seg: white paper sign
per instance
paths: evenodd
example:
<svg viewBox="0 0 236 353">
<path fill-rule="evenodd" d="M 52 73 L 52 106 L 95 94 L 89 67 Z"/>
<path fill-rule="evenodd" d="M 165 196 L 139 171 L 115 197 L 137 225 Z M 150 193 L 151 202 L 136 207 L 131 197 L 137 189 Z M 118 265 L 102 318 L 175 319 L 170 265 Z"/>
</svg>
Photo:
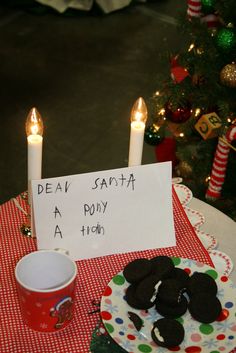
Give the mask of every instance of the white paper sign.
<svg viewBox="0 0 236 353">
<path fill-rule="evenodd" d="M 118 253 L 174 246 L 176 245 L 175 238 L 172 203 L 171 162 L 152 164 L 111 170 L 32 181 L 34 217 L 38 249 L 51 249 L 60 248 L 68 250 L 71 257 L 75 260 L 91 258 Z"/>
</svg>

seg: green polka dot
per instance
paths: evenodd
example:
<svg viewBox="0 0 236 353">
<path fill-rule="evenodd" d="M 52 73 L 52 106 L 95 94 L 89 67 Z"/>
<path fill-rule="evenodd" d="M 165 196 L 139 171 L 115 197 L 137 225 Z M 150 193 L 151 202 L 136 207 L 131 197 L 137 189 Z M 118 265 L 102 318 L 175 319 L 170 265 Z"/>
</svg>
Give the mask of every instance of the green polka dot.
<svg viewBox="0 0 236 353">
<path fill-rule="evenodd" d="M 153 352 L 152 351 L 152 349 L 149 345 L 145 344 L 140 344 L 138 347 L 139 351 L 145 353 Z"/>
<path fill-rule="evenodd" d="M 110 333 L 114 332 L 114 328 L 111 324 L 105 323 L 105 325 L 104 325 L 107 331 Z"/>
<path fill-rule="evenodd" d="M 172 260 L 175 266 L 177 266 L 181 263 L 181 259 L 177 257 L 172 257 Z"/>
<path fill-rule="evenodd" d="M 201 324 L 199 327 L 200 332 L 207 335 L 212 333 L 214 330 L 213 326 L 209 324 Z"/>
<path fill-rule="evenodd" d="M 113 277 L 113 282 L 117 285 L 123 285 L 125 281 L 125 280 L 124 276 L 120 275 L 115 275 L 117 276 Z"/>
<path fill-rule="evenodd" d="M 220 353 L 220 352 L 215 350 L 210 352 L 208 353 Z"/>
<path fill-rule="evenodd" d="M 184 323 L 184 319 L 181 317 L 177 318 L 176 317 L 176 321 L 177 321 L 182 324 Z"/>
<path fill-rule="evenodd" d="M 217 279 L 218 275 L 218 274 L 215 270 L 211 269 L 210 270 L 206 270 L 208 271 L 204 272 L 211 276 L 214 280 Z"/>
</svg>

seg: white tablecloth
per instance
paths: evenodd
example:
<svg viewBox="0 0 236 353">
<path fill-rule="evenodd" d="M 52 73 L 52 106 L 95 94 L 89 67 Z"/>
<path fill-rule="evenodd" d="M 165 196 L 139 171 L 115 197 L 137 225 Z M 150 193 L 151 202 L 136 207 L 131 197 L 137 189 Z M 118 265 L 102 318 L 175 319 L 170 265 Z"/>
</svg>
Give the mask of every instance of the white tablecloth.
<svg viewBox="0 0 236 353">
<path fill-rule="evenodd" d="M 220 211 L 206 203 L 202 201 L 195 198 L 191 198 L 193 199 L 188 203 L 188 207 L 189 207 L 203 214 L 205 218 L 205 222 L 200 228 L 201 230 L 214 236 L 218 241 L 218 249 L 226 254 L 230 257 L 234 264 L 234 268 L 230 276 L 231 280 L 236 283 L 236 230 L 236 223 L 230 218 Z"/>
</svg>

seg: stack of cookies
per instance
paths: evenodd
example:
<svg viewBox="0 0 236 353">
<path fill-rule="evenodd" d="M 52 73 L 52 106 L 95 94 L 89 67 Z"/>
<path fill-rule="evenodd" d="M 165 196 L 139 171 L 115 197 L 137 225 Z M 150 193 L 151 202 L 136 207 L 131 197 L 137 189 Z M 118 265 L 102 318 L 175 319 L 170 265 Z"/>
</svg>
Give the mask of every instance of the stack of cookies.
<svg viewBox="0 0 236 353">
<path fill-rule="evenodd" d="M 184 340 L 184 327 L 175 319 L 181 317 L 188 310 L 194 319 L 203 323 L 209 323 L 215 321 L 220 314 L 222 309 L 221 304 L 216 295 L 218 290 L 217 285 L 214 279 L 205 273 L 196 272 L 191 276 L 181 268 L 175 267 L 171 258 L 167 256 L 158 256 L 150 259 L 142 258 L 134 260 L 126 265 L 123 271 L 124 277 L 130 284 L 127 289 L 125 298 L 128 304 L 132 307 L 141 310 L 146 310 L 154 306 L 158 313 L 164 317 L 154 322 L 151 334 L 152 338 L 159 346 L 168 347 L 178 346 Z"/>
</svg>

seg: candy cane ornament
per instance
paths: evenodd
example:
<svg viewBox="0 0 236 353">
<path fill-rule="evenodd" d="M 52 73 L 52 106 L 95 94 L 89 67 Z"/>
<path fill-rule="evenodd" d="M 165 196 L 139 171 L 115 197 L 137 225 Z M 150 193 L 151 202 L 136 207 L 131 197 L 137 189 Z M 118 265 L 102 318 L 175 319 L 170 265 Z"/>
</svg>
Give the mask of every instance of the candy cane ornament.
<svg viewBox="0 0 236 353">
<path fill-rule="evenodd" d="M 230 146 L 226 143 L 230 143 L 234 140 L 236 140 L 236 126 L 232 126 L 227 132 L 223 138 L 219 138 L 218 144 L 216 150 L 213 163 L 211 174 L 209 185 L 206 194 L 206 199 L 210 199 L 212 200 L 217 199 L 221 196 L 221 192 L 223 184 L 224 184 L 226 171 L 230 149 Z"/>
<path fill-rule="evenodd" d="M 201 9 L 201 0 L 188 0 L 187 5 L 188 3 L 187 14 L 189 18 L 194 17 L 200 17 L 202 16 Z"/>
</svg>

